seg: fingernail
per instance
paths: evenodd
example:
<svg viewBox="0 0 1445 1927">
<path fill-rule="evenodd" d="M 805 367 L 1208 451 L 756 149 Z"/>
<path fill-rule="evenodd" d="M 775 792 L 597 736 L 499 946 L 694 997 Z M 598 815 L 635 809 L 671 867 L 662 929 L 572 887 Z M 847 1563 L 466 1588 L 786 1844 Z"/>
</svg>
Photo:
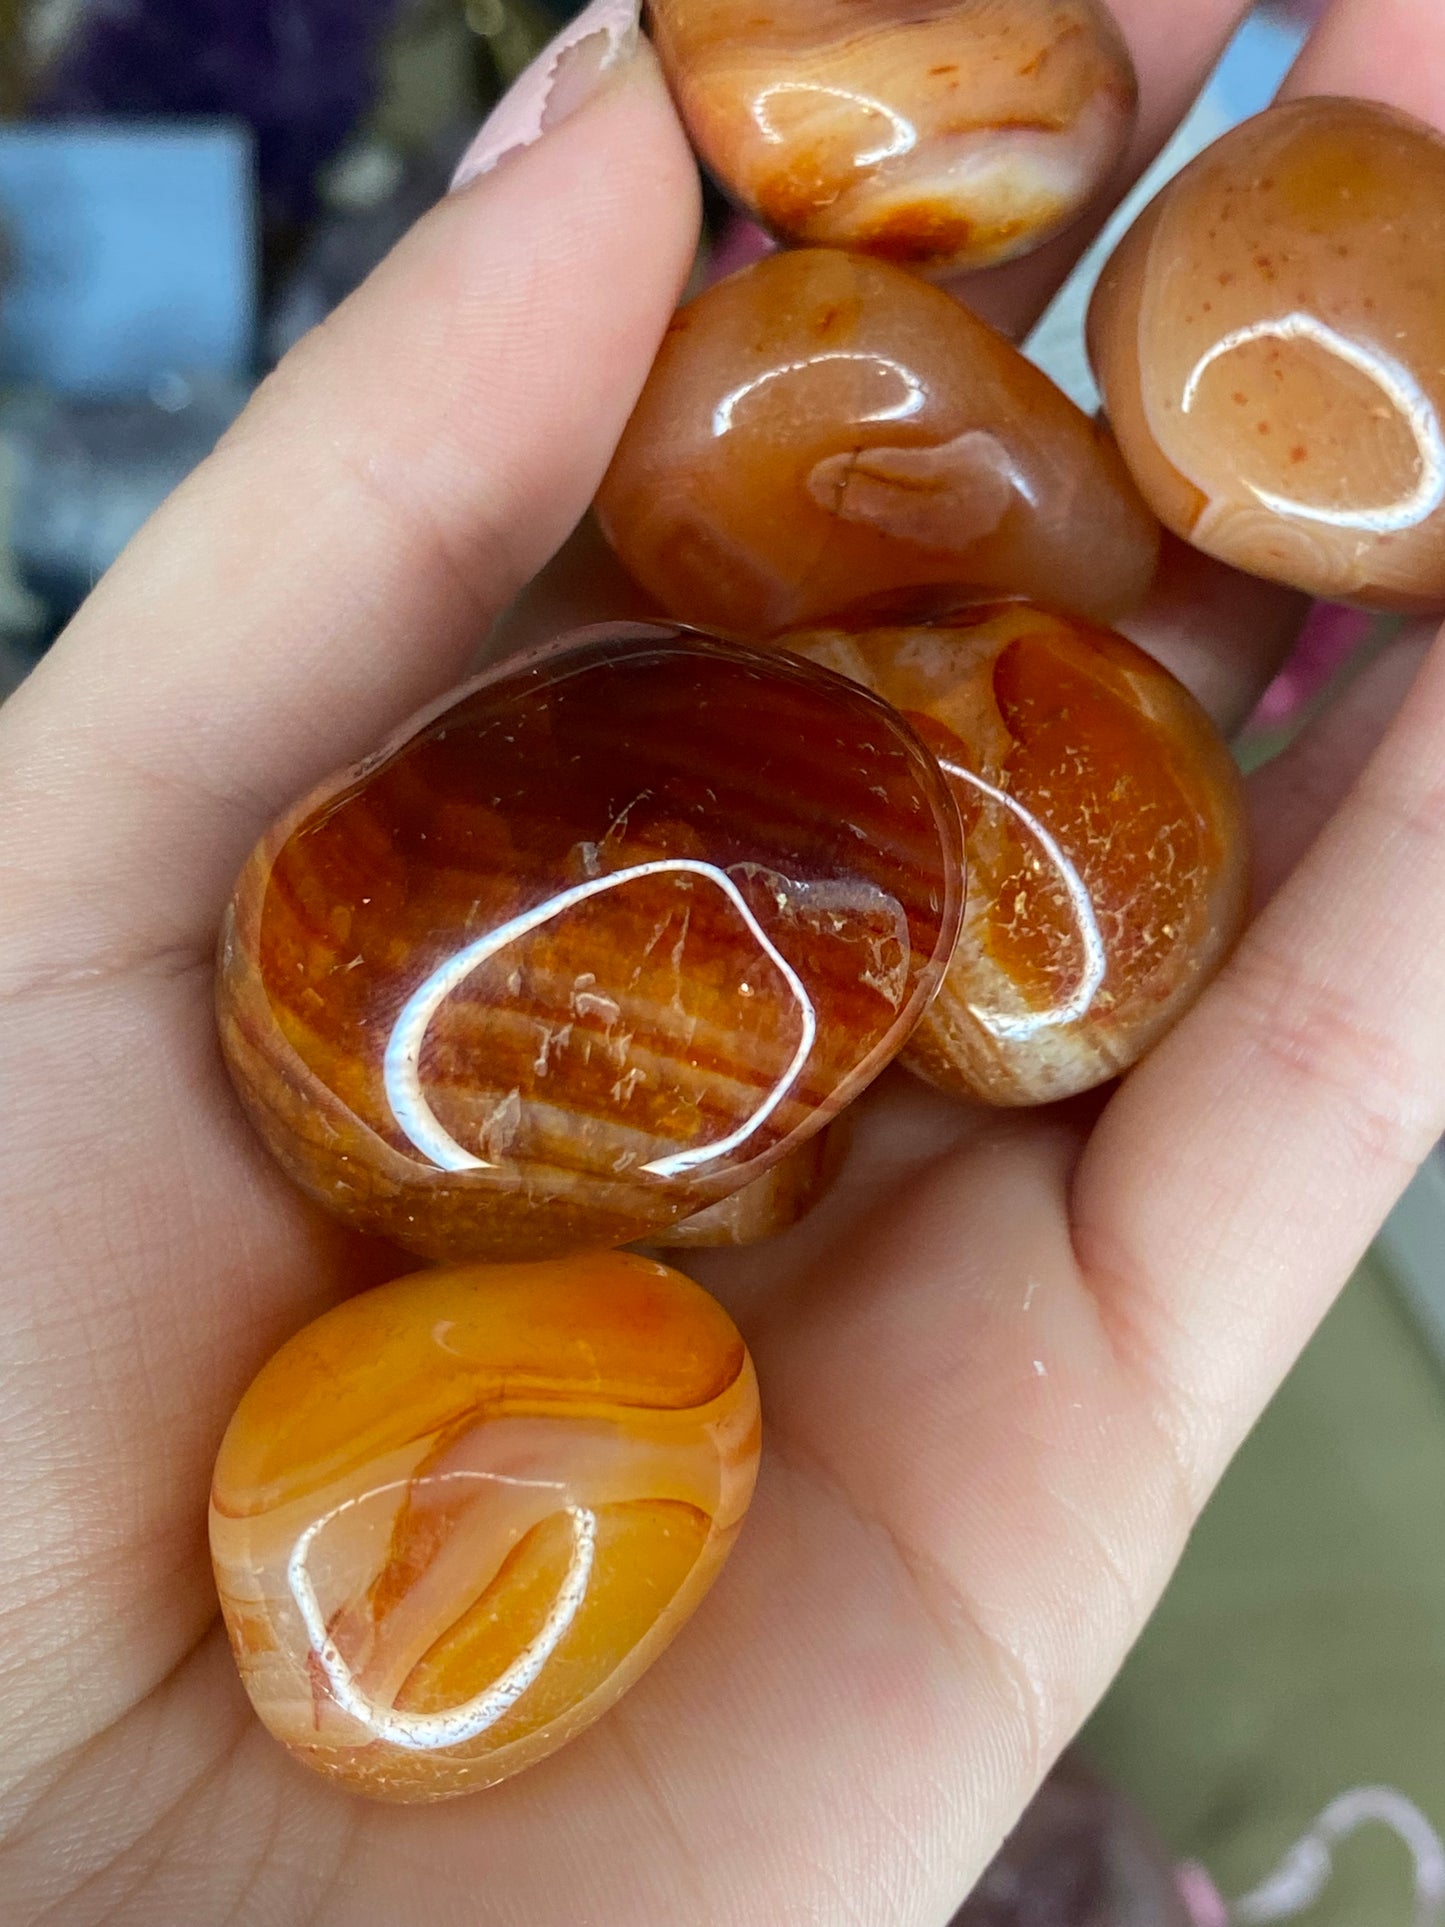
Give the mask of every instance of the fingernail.
<svg viewBox="0 0 1445 1927">
<path fill-rule="evenodd" d="M 463 188 L 570 117 L 592 97 L 605 77 L 632 58 L 639 41 L 640 0 L 594 0 L 527 68 L 496 107 L 463 158 L 452 181 L 452 191 Z"/>
</svg>

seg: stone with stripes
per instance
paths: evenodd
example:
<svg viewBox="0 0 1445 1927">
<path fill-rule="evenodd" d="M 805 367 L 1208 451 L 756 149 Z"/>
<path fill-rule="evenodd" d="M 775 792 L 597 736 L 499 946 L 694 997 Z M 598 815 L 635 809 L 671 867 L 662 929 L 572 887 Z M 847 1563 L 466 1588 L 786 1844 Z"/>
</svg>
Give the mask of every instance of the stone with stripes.
<svg viewBox="0 0 1445 1927">
<path fill-rule="evenodd" d="M 902 1048 L 945 970 L 961 916 L 961 836 L 956 807 L 940 771 L 908 725 L 870 693 L 812 664 L 667 628 L 631 625 L 591 632 L 485 677 L 444 702 L 362 766 L 324 782 L 265 837 L 245 866 L 225 924 L 218 981 L 222 1039 L 235 1084 L 261 1133 L 293 1180 L 348 1223 L 440 1260 L 540 1258 L 635 1241 L 718 1204 L 824 1127 Z"/>
</svg>

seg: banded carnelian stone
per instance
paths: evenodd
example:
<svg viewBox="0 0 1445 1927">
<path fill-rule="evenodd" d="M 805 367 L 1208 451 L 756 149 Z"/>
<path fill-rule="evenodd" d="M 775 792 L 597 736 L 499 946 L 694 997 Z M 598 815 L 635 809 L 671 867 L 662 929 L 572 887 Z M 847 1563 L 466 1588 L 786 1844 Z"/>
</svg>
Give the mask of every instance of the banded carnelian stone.
<svg viewBox="0 0 1445 1927">
<path fill-rule="evenodd" d="M 850 1113 L 845 1113 L 823 1131 L 806 1140 L 751 1183 L 703 1211 L 657 1233 L 649 1242 L 665 1251 L 735 1247 L 756 1244 L 781 1235 L 806 1218 L 827 1193 L 845 1159 L 851 1138 Z"/>
<path fill-rule="evenodd" d="M 886 263 L 822 249 L 768 257 L 708 290 L 676 315 L 597 498 L 598 519 L 622 562 L 665 609 L 683 620 L 755 637 L 825 618 L 861 598 L 921 585 L 944 584 L 1025 593 L 1107 620 L 1143 600 L 1157 566 L 1159 534 L 1109 438 L 1012 345 L 947 294 Z"/>
<path fill-rule="evenodd" d="M 1191 695 L 1155 660 L 1117 634 L 1018 601 L 965 607 L 927 626 L 808 633 L 787 638 L 787 647 L 867 684 L 908 715 L 940 760 L 964 816 L 969 884 L 966 920 L 942 990 L 915 1033 L 902 1061 L 945 1090 L 1002 1105 L 1038 1104 L 1081 1092 L 1127 1069 L 1184 1013 L 1226 957 L 1241 930 L 1248 897 L 1247 839 L 1240 779 L 1223 741 Z"/>
<path fill-rule="evenodd" d="M 847 0 L 773 0 L 743 8 L 734 0 L 649 0 L 653 39 L 689 133 L 708 166 L 739 201 L 787 242 L 849 247 L 935 274 L 978 268 L 1026 253 L 1068 223 L 1103 185 L 1135 121 L 1136 83 L 1124 41 L 1102 0 Z"/>
<path fill-rule="evenodd" d="M 1445 608 L 1445 141 L 1430 128 L 1378 103 L 1319 97 L 1279 105 L 1228 133 L 1165 188 L 1126 237 L 1099 283 L 1090 318 L 1090 352 L 1123 453 L 1151 505 L 1171 528 L 1204 551 L 1244 570 L 1328 598 L 1399 612 Z"/>
<path fill-rule="evenodd" d="M 261 1370 L 232 1418 L 215 1466 L 210 1531 L 219 1594 L 240 1673 L 259 1717 L 301 1762 L 361 1793 L 398 1801 L 433 1800 L 495 1783 L 550 1753 L 603 1714 L 662 1651 L 711 1585 L 739 1530 L 755 1481 L 760 1439 L 756 1381 L 742 1340 L 721 1307 L 679 1273 L 632 1254 L 604 1253 L 558 1263 L 420 1273 L 347 1301 L 298 1334 Z"/>
<path fill-rule="evenodd" d="M 223 936 L 219 999 L 223 1043 L 236 1086 L 268 1145 L 301 1187 L 352 1225 L 442 1260 L 539 1258 L 640 1240 L 736 1192 L 830 1120 L 900 1049 L 942 976 L 961 917 L 961 829 L 944 779 L 909 727 L 867 691 L 797 659 L 656 627 L 625 625 L 595 631 L 483 678 L 407 729 L 390 749 L 318 787 L 261 841 L 242 872 Z"/>
</svg>

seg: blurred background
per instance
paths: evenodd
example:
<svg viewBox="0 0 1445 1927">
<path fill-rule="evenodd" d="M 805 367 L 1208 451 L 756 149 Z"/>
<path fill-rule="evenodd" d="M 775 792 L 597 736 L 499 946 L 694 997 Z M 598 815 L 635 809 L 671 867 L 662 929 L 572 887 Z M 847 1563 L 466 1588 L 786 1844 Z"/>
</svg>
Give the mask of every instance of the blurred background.
<svg viewBox="0 0 1445 1927">
<path fill-rule="evenodd" d="M 357 284 L 444 186 L 487 108 L 574 9 L 564 0 L 0 0 L 0 699 L 24 675 L 140 523 L 209 449 L 277 358 Z M 1220 1490 L 1157 1617 L 1084 1739 L 959 1919 L 967 1927 L 1217 1927 L 1297 1919 L 1311 1927 L 1445 1927 L 1445 1162 L 1428 1167 Z M 1318 7 L 1282 3 L 1259 7 L 1240 32 L 1176 141 L 1035 333 L 1031 351 L 1084 406 L 1097 402 L 1082 355 L 1081 320 L 1093 274 L 1132 207 L 1210 138 L 1268 103 Z M 1247 760 L 1269 755 L 1378 646 L 1379 632 L 1351 612 L 1322 607 L 1245 739 Z M 747 259 L 757 240 L 710 196 L 706 245 L 717 265 Z"/>
<path fill-rule="evenodd" d="M 16 681 L 155 505 L 208 450 L 270 366 L 368 273 L 415 217 L 444 190 L 454 164 L 490 105 L 572 10 L 567 1 L 445 0 L 0 0 L 0 636 L 0 688 Z"/>
</svg>

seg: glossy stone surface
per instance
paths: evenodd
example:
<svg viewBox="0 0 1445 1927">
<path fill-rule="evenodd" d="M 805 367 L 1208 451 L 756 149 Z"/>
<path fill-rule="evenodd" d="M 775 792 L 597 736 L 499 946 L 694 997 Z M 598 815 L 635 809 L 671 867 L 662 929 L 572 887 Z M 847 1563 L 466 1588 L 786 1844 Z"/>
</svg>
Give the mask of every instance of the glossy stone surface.
<svg viewBox="0 0 1445 1927">
<path fill-rule="evenodd" d="M 760 1446 L 756 1381 L 742 1340 L 721 1307 L 676 1271 L 634 1255 L 605 1253 L 561 1263 L 421 1273 L 349 1300 L 295 1336 L 264 1368 L 243 1397 L 221 1445 L 212 1489 L 211 1543 L 223 1613 L 242 1678 L 260 1719 L 305 1764 L 359 1792 L 397 1801 L 432 1800 L 498 1782 L 553 1751 L 605 1712 L 661 1652 L 704 1595 L 734 1541 L 752 1492 Z"/>
<path fill-rule="evenodd" d="M 848 1113 L 786 1155 L 758 1179 L 709 1208 L 656 1234 L 652 1242 L 663 1251 L 749 1246 L 779 1236 L 804 1219 L 825 1196 L 844 1159 L 850 1136 Z"/>
<path fill-rule="evenodd" d="M 893 266 L 828 250 L 771 256 L 704 293 L 676 315 L 597 500 L 599 520 L 626 567 L 674 616 L 704 625 L 760 636 L 830 615 L 860 598 L 911 586 L 943 583 L 1027 593 L 1107 619 L 1142 600 L 1155 571 L 1159 535 L 1109 439 L 1015 348 L 949 296 Z"/>
<path fill-rule="evenodd" d="M 545 1257 L 640 1240 L 745 1186 L 827 1121 L 897 1053 L 943 973 L 960 919 L 960 835 L 956 809 L 938 770 L 907 726 L 864 690 L 784 656 L 643 625 L 613 625 L 491 673 L 409 728 L 389 750 L 319 786 L 258 844 L 240 878 L 223 937 L 219 999 L 223 1043 L 235 1083 L 273 1153 L 308 1193 L 355 1226 L 444 1261 Z"/>
<path fill-rule="evenodd" d="M 787 638 L 788 647 L 867 684 L 906 714 L 938 757 L 955 790 L 965 826 L 969 886 L 963 930 L 942 990 L 908 1046 L 903 1062 L 946 1090 L 1001 1105 L 1037 1104 L 1079 1093 L 1128 1068 L 1180 1017 L 1224 959 L 1242 927 L 1249 886 L 1241 781 L 1222 741 L 1190 694 L 1154 660 L 1119 635 L 1018 602 L 964 608 L 927 626 L 813 633 Z"/>
<path fill-rule="evenodd" d="M 690 135 L 705 161 L 734 196 L 785 241 L 861 249 L 930 274 L 978 268 L 1027 252 L 1071 220 L 1101 187 L 1133 125 L 1137 91 L 1128 52 L 1111 17 L 1098 0 L 957 0 L 910 6 L 891 0 L 773 0 L 746 10 L 726 0 L 649 0 L 653 38 Z"/>
<path fill-rule="evenodd" d="M 1119 443 L 1141 487 L 1163 520 L 1198 547 L 1237 566 L 1327 598 L 1404 611 L 1445 606 L 1445 139 L 1385 106 L 1338 99 L 1307 99 L 1279 106 L 1227 134 L 1165 189 L 1127 236 L 1098 286 L 1090 320 L 1090 351 Z"/>
</svg>

